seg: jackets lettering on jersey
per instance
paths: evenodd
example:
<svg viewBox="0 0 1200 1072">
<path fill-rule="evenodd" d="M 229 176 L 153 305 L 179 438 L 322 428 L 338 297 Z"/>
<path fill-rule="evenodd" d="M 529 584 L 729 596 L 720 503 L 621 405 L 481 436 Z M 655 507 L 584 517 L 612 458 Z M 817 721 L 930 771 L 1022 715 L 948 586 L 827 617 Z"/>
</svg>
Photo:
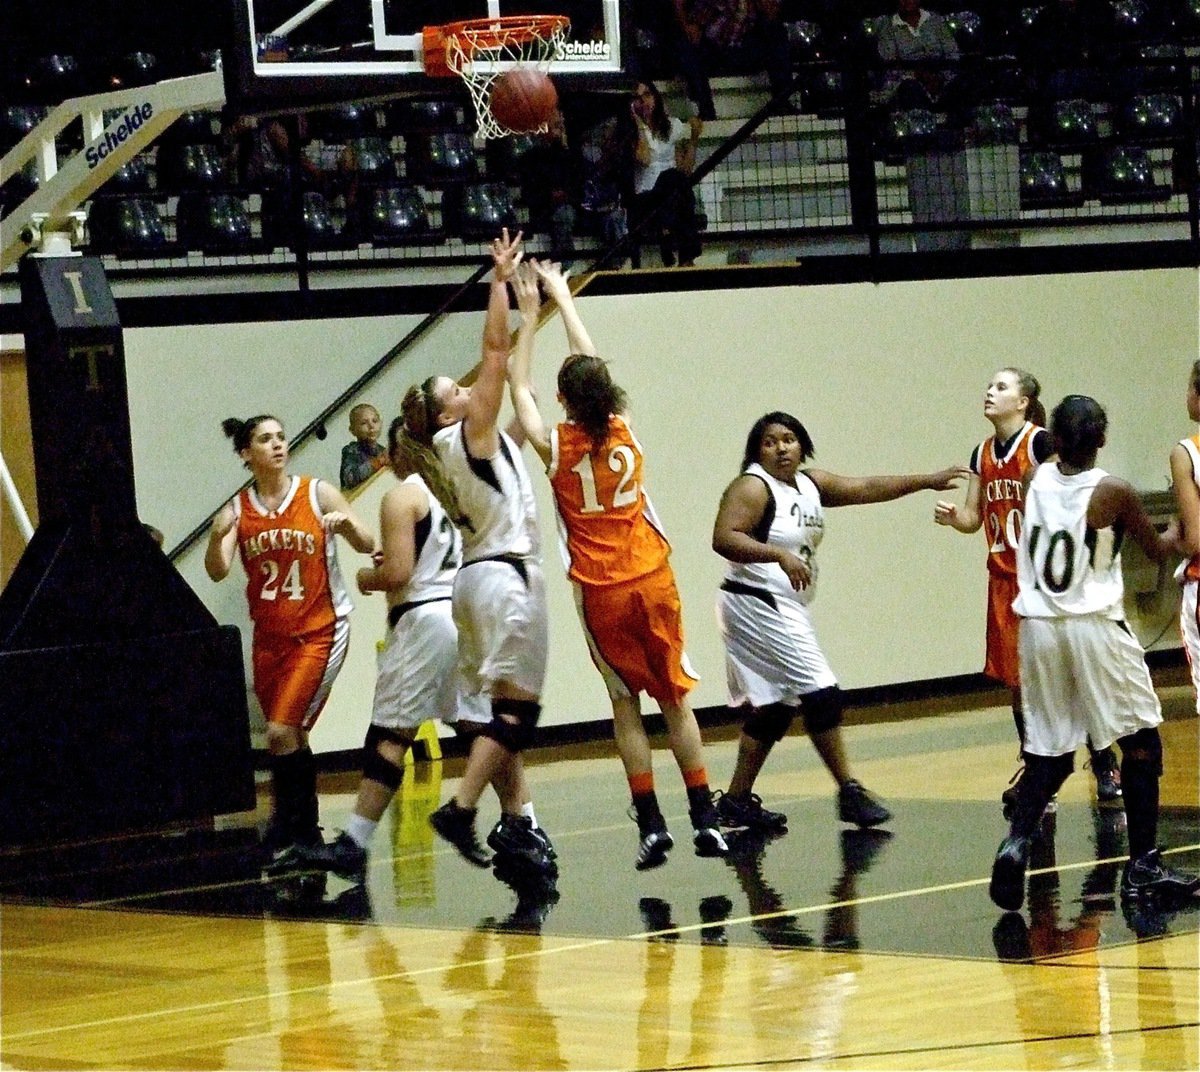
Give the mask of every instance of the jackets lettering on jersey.
<svg viewBox="0 0 1200 1072">
<path fill-rule="evenodd" d="M 248 561 L 266 552 L 282 550 L 291 551 L 295 550 L 308 555 L 317 554 L 317 542 L 314 534 L 302 530 L 273 528 L 247 538 L 241 545 L 243 559 Z"/>
<path fill-rule="evenodd" d="M 325 532 L 317 496 L 317 480 L 293 476 L 289 492 L 277 510 L 268 511 L 251 488 L 241 492 L 236 501 L 239 552 L 247 577 L 247 600 L 254 629 L 281 636 L 300 636 L 329 626 L 335 619 L 348 616 L 353 606 L 339 570 L 334 539 Z"/>
<path fill-rule="evenodd" d="M 986 501 L 993 504 L 1008 501 L 1022 502 L 1023 498 L 1023 482 L 1018 480 L 1003 478 L 989 481 L 985 488 Z"/>
</svg>

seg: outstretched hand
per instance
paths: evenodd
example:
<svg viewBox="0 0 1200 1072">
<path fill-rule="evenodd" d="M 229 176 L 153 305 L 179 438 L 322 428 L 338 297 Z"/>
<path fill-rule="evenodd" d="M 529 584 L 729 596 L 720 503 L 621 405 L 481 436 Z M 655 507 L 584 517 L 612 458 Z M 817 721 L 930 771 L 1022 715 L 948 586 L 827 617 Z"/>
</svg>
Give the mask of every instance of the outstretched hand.
<svg viewBox="0 0 1200 1072">
<path fill-rule="evenodd" d="M 531 259 L 530 261 L 520 264 L 517 268 L 511 281 L 512 286 L 522 318 L 527 321 L 536 319 L 541 305 L 541 299 L 537 269 L 538 261 Z"/>
<path fill-rule="evenodd" d="M 492 256 L 497 280 L 501 282 L 507 282 L 512 279 L 523 256 L 521 247 L 523 232 L 518 231 L 514 237 L 510 239 L 508 229 L 504 228 L 500 237 L 492 241 Z"/>
<path fill-rule="evenodd" d="M 929 490 L 942 491 L 951 490 L 958 486 L 961 482 L 970 478 L 972 473 L 968 466 L 956 465 L 929 475 L 927 486 Z M 937 513 L 935 507 L 935 520 L 937 520 Z"/>
<path fill-rule="evenodd" d="M 569 271 L 562 268 L 561 264 L 554 262 L 542 262 L 535 260 L 532 263 L 547 294 L 561 305 L 563 299 L 569 299 L 571 295 L 568 283 Z"/>
</svg>

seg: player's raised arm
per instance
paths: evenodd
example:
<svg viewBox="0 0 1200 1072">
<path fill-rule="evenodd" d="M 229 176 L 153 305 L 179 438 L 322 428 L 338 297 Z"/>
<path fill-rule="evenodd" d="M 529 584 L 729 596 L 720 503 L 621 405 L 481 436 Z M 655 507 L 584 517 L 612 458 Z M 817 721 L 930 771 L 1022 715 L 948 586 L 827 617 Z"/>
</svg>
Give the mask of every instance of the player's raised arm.
<svg viewBox="0 0 1200 1072">
<path fill-rule="evenodd" d="M 509 312 L 508 283 L 513 277 L 522 256 L 520 231 L 512 239 L 504 228 L 501 237 L 492 242 L 493 273 L 483 333 L 481 361 L 477 377 L 472 385 L 464 421 L 464 433 L 470 453 L 477 457 L 491 457 L 499 448 L 497 423 L 507 378 L 507 365 L 510 347 L 508 316 Z"/>
<path fill-rule="evenodd" d="M 535 259 L 532 263 L 546 293 L 556 304 L 562 316 L 571 353 L 596 357 L 597 351 L 581 319 L 568 282 L 568 275 L 558 264 L 537 262 Z"/>
<path fill-rule="evenodd" d="M 508 369 L 511 400 L 524 437 L 530 442 L 545 465 L 550 463 L 552 452 L 544 420 L 539 410 L 532 386 L 531 363 L 541 302 L 536 261 L 519 266 L 512 280 L 513 289 L 516 295 L 521 321 Z"/>
</svg>

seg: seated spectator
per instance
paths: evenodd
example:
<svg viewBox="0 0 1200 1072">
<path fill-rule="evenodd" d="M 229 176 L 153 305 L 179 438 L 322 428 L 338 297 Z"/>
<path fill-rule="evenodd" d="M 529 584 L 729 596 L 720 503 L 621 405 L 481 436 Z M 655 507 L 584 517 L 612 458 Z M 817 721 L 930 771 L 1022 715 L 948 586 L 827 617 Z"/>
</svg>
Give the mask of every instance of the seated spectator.
<svg viewBox="0 0 1200 1072">
<path fill-rule="evenodd" d="M 702 120 L 714 120 L 716 113 L 709 78 L 712 71 L 731 66 L 746 71 L 766 69 L 773 97 L 786 94 L 793 80 L 786 32 L 780 16 L 781 0 L 673 0 L 676 25 L 675 48 L 679 71 Z M 781 113 L 794 110 L 786 101 L 777 108 Z"/>
<path fill-rule="evenodd" d="M 340 468 L 340 482 L 342 490 L 351 490 L 364 482 L 375 472 L 386 465 L 388 460 L 386 448 L 378 442 L 381 430 L 381 418 L 377 409 L 369 403 L 359 403 L 352 408 L 349 415 L 349 429 L 355 438 L 343 447 Z"/>
<path fill-rule="evenodd" d="M 547 131 L 536 136 L 536 141 L 520 158 L 519 166 L 523 199 L 530 209 L 530 231 L 548 234 L 550 241 L 549 260 L 568 263 L 574 252 L 574 237 L 576 222 L 576 206 L 579 196 L 576 164 L 569 149 L 565 122 L 561 112 L 556 110 L 549 121 Z"/>
<path fill-rule="evenodd" d="M 894 61 L 910 64 L 926 60 L 933 61 L 929 67 L 897 67 L 887 69 L 884 78 L 882 98 L 890 107 L 904 110 L 918 108 L 933 109 L 943 100 L 952 100 L 951 85 L 955 84 L 954 73 L 946 64 L 959 60 L 960 52 L 950 27 L 943 15 L 922 8 L 919 0 L 897 0 L 897 12 L 884 22 L 878 35 L 877 46 L 880 59 L 886 63 Z"/>
<path fill-rule="evenodd" d="M 688 178 L 695 166 L 695 149 L 704 123 L 695 116 L 686 123 L 667 114 L 661 93 L 652 82 L 638 82 L 630 105 L 637 131 L 637 141 L 634 148 L 633 185 L 634 192 L 630 223 L 634 237 L 633 264 L 640 267 L 636 244 L 641 237 L 640 224 L 653 215 L 653 232 L 658 235 L 663 265 L 669 267 L 677 262 L 682 266 L 691 266 L 701 251 L 694 193 Z"/>
</svg>

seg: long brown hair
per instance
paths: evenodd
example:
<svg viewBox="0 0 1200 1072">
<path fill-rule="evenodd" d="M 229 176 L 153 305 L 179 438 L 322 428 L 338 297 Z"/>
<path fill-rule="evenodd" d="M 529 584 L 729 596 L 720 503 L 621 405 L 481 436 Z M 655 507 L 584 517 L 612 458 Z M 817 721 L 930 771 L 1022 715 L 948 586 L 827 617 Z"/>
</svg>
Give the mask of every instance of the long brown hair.
<svg viewBox="0 0 1200 1072">
<path fill-rule="evenodd" d="M 404 464 L 422 477 L 426 485 L 455 524 L 474 533 L 474 526 L 461 507 L 454 482 L 447 473 L 433 446 L 433 437 L 439 427 L 437 421 L 443 409 L 433 390 L 437 376 L 431 376 L 420 384 L 416 384 L 409 388 L 401 402 L 401 415 L 393 421 L 389 431 L 389 453 L 393 458 L 398 454 Z"/>
<path fill-rule="evenodd" d="M 575 353 L 567 357 L 558 373 L 557 386 L 570 419 L 582 426 L 592 440 L 593 449 L 598 451 L 608 438 L 610 417 L 614 414 L 624 414 L 627 404 L 626 394 L 612 379 L 605 361 L 596 356 Z"/>
</svg>

